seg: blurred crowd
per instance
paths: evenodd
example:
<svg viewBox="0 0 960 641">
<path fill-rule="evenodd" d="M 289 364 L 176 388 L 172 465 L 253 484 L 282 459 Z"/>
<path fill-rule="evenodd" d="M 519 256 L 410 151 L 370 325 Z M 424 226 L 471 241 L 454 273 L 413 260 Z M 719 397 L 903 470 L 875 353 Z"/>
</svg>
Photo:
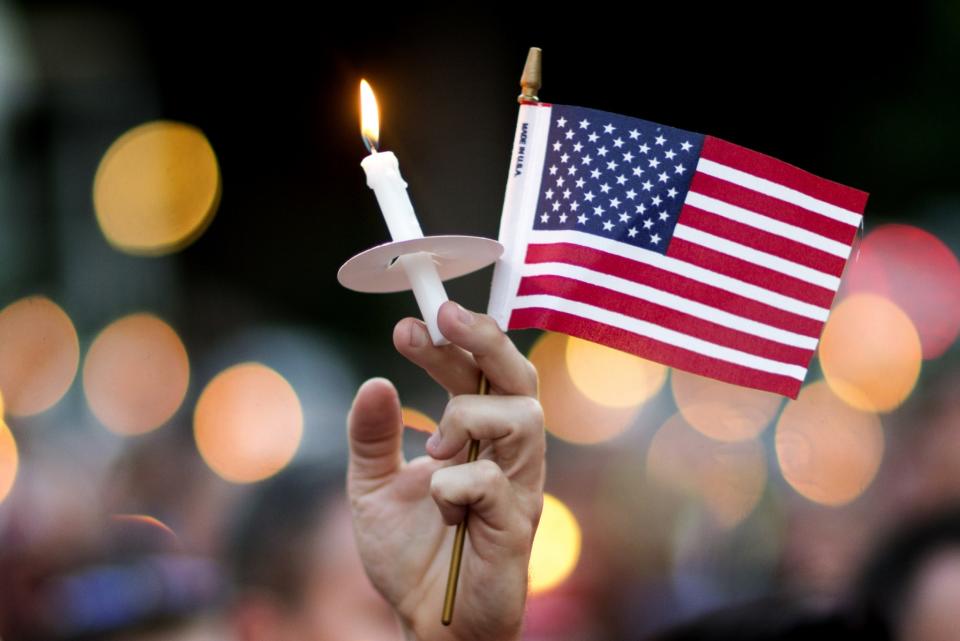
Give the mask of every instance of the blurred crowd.
<svg viewBox="0 0 960 641">
<path fill-rule="evenodd" d="M 960 481 L 954 470 L 960 457 L 960 425 L 953 393 L 959 381 L 947 374 L 921 397 L 889 417 L 887 456 L 865 494 L 843 508 L 816 505 L 773 481 L 755 507 L 734 525 L 710 507 L 706 495 L 682 491 L 651 476 L 629 442 L 599 450 L 554 443 L 548 492 L 562 498 L 583 533 L 576 549 L 543 550 L 550 546 L 571 547 L 549 506 L 538 538 L 553 537 L 535 545 L 525 639 L 807 639 L 842 633 L 845 638 L 935 640 L 955 638 L 960 590 Z M 194 639 L 397 639 L 399 632 L 391 611 L 367 581 L 355 549 L 341 463 L 302 459 L 261 483 L 235 486 L 213 473 L 198 454 L 188 430 L 174 424 L 126 444 L 101 479 L 93 480 L 75 451 L 60 448 L 28 461 L 2 507 L 0 538 L 0 634 L 4 640 Z M 729 497 L 742 488 L 721 475 L 713 479 Z M 568 571 L 551 584 L 536 581 L 566 563 Z M 641 423 L 630 429 L 650 433 Z"/>
</svg>

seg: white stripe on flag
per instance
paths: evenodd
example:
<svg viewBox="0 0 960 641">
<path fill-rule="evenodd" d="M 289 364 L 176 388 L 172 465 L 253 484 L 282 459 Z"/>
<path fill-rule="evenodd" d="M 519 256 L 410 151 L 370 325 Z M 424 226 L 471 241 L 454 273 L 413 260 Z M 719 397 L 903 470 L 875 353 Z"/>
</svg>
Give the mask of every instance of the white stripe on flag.
<svg viewBox="0 0 960 641">
<path fill-rule="evenodd" d="M 838 289 L 840 282 L 839 278 L 793 262 L 702 231 L 685 225 L 678 224 L 674 231 L 674 237 L 691 242 L 801 280 L 834 291 Z"/>
<path fill-rule="evenodd" d="M 697 171 L 710 175 L 784 201 L 835 220 L 848 224 L 854 227 L 859 227 L 862 218 L 860 214 L 826 202 L 780 184 L 716 162 L 702 157 L 698 160 Z"/>
<path fill-rule="evenodd" d="M 606 239 L 587 233 L 571 230 L 533 230 L 529 237 L 529 244 L 543 244 L 568 243 L 587 247 L 639 262 L 748 298 L 781 310 L 819 321 L 826 321 L 829 314 L 829 309 L 817 306 L 716 272 L 645 249 L 633 246 L 619 241 Z"/>
<path fill-rule="evenodd" d="M 495 265 L 487 311 L 497 322 L 505 332 L 510 318 L 511 301 L 518 288 L 521 268 L 526 254 L 527 236 L 532 226 L 539 197 L 552 111 L 552 107 L 544 105 L 524 105 L 519 110 L 513 152 L 508 177 L 501 218 L 499 241 L 504 247 L 504 252 Z"/>
<path fill-rule="evenodd" d="M 685 203 L 697 208 L 749 226 L 758 229 L 795 241 L 844 259 L 848 257 L 851 250 L 851 246 L 825 237 L 815 233 L 740 207 L 728 203 L 718 199 L 691 191 L 687 195 Z"/>
<path fill-rule="evenodd" d="M 587 304 L 550 295 L 532 295 L 528 296 L 517 296 L 514 301 L 513 309 L 536 308 L 546 308 L 570 314 L 622 329 L 626 331 L 697 353 L 709 357 L 757 370 L 788 377 L 803 381 L 806 374 L 806 369 L 796 365 L 783 363 L 719 345 L 615 312 Z"/>
<path fill-rule="evenodd" d="M 670 293 L 615 276 L 606 274 L 575 265 L 554 262 L 525 264 L 523 268 L 523 277 L 548 275 L 559 276 L 606 288 L 639 299 L 684 313 L 739 331 L 790 346 L 812 350 L 817 346 L 818 339 L 798 334 L 749 319 Z"/>
</svg>

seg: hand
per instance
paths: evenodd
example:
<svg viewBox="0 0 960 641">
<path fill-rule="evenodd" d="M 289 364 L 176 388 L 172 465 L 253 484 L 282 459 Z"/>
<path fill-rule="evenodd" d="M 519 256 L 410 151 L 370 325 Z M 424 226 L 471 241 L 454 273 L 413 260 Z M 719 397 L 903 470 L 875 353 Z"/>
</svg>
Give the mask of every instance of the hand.
<svg viewBox="0 0 960 641">
<path fill-rule="evenodd" d="M 385 379 L 372 379 L 360 387 L 349 417 L 350 460 L 348 486 L 360 554 L 370 579 L 398 613 L 407 635 L 421 641 L 457 640 L 512 641 L 519 639 L 527 587 L 527 572 L 533 538 L 542 508 L 545 442 L 542 411 L 536 399 L 537 379 L 535 370 L 489 316 L 468 312 L 450 301 L 440 308 L 439 327 L 452 345 L 434 347 L 422 322 L 408 317 L 396 325 L 393 338 L 397 350 L 422 368 L 453 395 L 423 456 L 405 463 L 401 450 L 402 434 L 401 409 L 396 389 Z M 453 624 L 445 628 L 440 621 L 455 525 L 463 520 L 468 507 L 470 512 Z M 466 464 L 469 440 L 481 439 L 480 459 Z M 481 371 L 488 376 L 491 396 L 476 396 Z"/>
</svg>

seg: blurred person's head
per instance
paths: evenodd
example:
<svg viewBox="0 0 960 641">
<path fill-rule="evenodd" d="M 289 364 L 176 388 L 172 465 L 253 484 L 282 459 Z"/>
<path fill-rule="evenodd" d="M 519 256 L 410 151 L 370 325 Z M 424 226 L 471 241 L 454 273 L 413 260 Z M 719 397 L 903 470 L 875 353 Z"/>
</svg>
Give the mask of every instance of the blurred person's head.
<svg viewBox="0 0 960 641">
<path fill-rule="evenodd" d="M 75 553 L 73 557 L 58 560 L 54 565 L 34 571 L 27 582 L 5 573 L 1 591 L 13 602 L 0 619 L 0 633 L 5 641 L 128 641 L 174 639 L 225 638 L 219 632 L 217 613 L 222 601 L 223 583 L 219 565 L 212 559 L 184 553 L 154 535 L 153 527 L 145 524 L 103 520 L 104 536 L 99 548 Z"/>
<path fill-rule="evenodd" d="M 390 608 L 370 584 L 356 550 L 342 470 L 330 471 L 319 464 L 309 465 L 301 464 L 285 471 L 256 488 L 242 505 L 235 524 L 229 551 L 229 559 L 236 593 L 231 616 L 238 641 L 326 641 L 391 641 L 399 638 L 399 628 Z"/>
<path fill-rule="evenodd" d="M 906 524 L 885 542 L 863 572 L 855 597 L 854 610 L 861 624 L 869 633 L 870 638 L 898 641 L 949 641 L 960 637 L 960 505 L 923 519 Z"/>
<path fill-rule="evenodd" d="M 113 515 L 145 515 L 156 518 L 176 532 L 180 549 L 196 554 L 213 557 L 221 557 L 228 517 L 242 493 L 241 488 L 222 479 L 209 468 L 198 453 L 189 424 L 175 423 L 155 432 L 127 441 L 122 454 L 118 457 L 104 483 L 102 494 L 103 508 Z"/>
<path fill-rule="evenodd" d="M 224 593 L 220 565 L 208 555 L 200 553 L 175 531 L 151 515 L 158 514 L 175 525 L 191 519 L 177 515 L 175 495 L 157 502 L 143 484 L 128 474 L 149 459 L 144 441 L 130 442 L 107 469 L 105 456 L 102 478 L 96 465 L 72 450 L 44 448 L 32 454 L 5 509 L 0 530 L 0 636 L 5 641 L 106 641 L 156 638 L 161 632 L 170 638 L 187 639 L 187 631 L 216 629 L 215 620 Z M 199 501 L 198 476 L 184 472 L 170 480 L 181 496 Z M 153 458 L 166 460 L 165 466 L 154 460 L 150 476 L 164 473 L 170 478 L 171 461 L 179 461 L 166 450 L 157 448 Z M 149 443 L 164 443 L 169 441 L 153 439 Z"/>
</svg>

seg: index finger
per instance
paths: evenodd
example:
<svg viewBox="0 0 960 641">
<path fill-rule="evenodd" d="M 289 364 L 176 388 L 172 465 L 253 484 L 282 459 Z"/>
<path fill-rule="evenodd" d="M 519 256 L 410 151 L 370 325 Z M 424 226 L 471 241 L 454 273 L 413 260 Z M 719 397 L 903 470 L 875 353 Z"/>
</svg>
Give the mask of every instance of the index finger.
<svg viewBox="0 0 960 641">
<path fill-rule="evenodd" d="M 533 366 L 517 349 L 513 343 L 490 316 L 470 311 L 455 303 L 449 301 L 440 307 L 438 318 L 438 325 L 442 333 L 453 344 L 472 354 L 475 363 L 486 376 L 492 388 L 502 394 L 537 396 L 537 375 Z"/>
<path fill-rule="evenodd" d="M 536 396 L 537 376 L 534 368 L 499 328 L 494 320 L 488 316 L 467 311 L 455 303 L 447 302 L 440 308 L 438 322 L 441 330 L 452 344 L 438 347 L 429 341 L 424 324 L 419 320 L 408 318 L 397 324 L 393 339 L 398 351 L 423 369 L 452 394 L 476 394 L 481 371 L 485 373 L 493 391 L 500 394 Z"/>
</svg>

